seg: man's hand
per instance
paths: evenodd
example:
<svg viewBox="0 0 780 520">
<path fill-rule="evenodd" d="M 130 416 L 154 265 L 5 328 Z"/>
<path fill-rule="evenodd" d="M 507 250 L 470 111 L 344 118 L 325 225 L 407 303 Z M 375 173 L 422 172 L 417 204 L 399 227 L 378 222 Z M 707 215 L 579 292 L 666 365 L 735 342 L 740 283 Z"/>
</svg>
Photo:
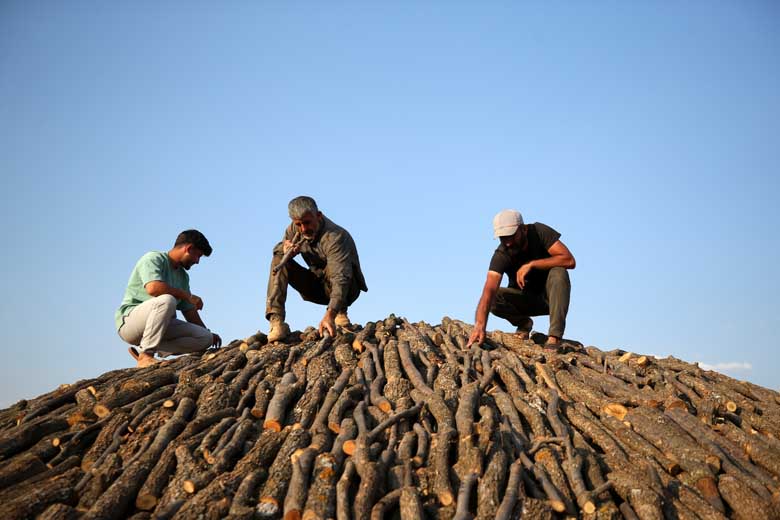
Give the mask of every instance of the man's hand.
<svg viewBox="0 0 780 520">
<path fill-rule="evenodd" d="M 299 244 L 295 244 L 291 241 L 289 240 L 284 240 L 283 243 L 283 253 L 286 253 L 285 254 L 292 249 L 296 255 L 300 250 L 300 246 Z"/>
<path fill-rule="evenodd" d="M 524 287 L 526 277 L 532 269 L 531 263 L 530 262 L 521 266 L 518 270 L 516 276 L 517 285 L 518 285 L 520 289 L 523 289 Z"/>
<path fill-rule="evenodd" d="M 193 294 L 190 294 L 186 299 L 187 301 L 193 305 L 194 305 L 196 310 L 202 310 L 203 306 L 203 301 L 200 297 Z"/>
<path fill-rule="evenodd" d="M 216 333 L 212 333 L 212 347 L 216 348 L 220 348 L 222 345 L 222 341 L 221 337 L 217 334 Z"/>
<path fill-rule="evenodd" d="M 486 333 L 486 329 L 484 325 L 478 325 L 477 323 L 474 327 L 471 335 L 467 344 L 467 347 L 470 347 L 473 343 L 478 345 L 484 342 L 485 337 Z"/>
<path fill-rule="evenodd" d="M 324 316 L 319 325 L 319 332 L 320 336 L 323 336 L 323 331 L 327 331 L 331 337 L 335 337 L 336 328 L 335 321 L 335 313 L 328 309 L 327 309 Z"/>
</svg>

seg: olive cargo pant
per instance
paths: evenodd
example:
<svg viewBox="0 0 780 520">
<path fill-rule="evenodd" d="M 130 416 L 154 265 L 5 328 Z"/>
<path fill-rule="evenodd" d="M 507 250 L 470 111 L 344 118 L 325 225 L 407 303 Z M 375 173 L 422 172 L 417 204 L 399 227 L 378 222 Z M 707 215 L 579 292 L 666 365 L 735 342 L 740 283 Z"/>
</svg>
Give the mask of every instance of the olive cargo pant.
<svg viewBox="0 0 780 520">
<path fill-rule="evenodd" d="M 331 289 L 327 277 L 319 276 L 302 266 L 292 259 L 274 275 L 273 269 L 281 260 L 282 256 L 274 254 L 271 264 L 267 291 L 266 312 L 266 319 L 269 319 L 271 314 L 275 314 L 284 320 L 286 316 L 285 306 L 287 297 L 288 285 L 290 285 L 299 292 L 303 300 L 323 305 L 329 305 Z M 359 281 L 353 275 L 347 298 L 347 307 L 357 299 L 361 291 Z M 340 310 L 347 311 L 346 307 Z"/>
<path fill-rule="evenodd" d="M 565 328 L 570 299 L 571 285 L 567 269 L 560 267 L 556 267 L 549 270 L 545 291 L 540 293 L 507 287 L 498 289 L 491 311 L 495 315 L 505 319 L 515 326 L 530 332 L 530 323 L 528 319 L 531 316 L 550 315 L 549 335 L 562 338 Z"/>
</svg>

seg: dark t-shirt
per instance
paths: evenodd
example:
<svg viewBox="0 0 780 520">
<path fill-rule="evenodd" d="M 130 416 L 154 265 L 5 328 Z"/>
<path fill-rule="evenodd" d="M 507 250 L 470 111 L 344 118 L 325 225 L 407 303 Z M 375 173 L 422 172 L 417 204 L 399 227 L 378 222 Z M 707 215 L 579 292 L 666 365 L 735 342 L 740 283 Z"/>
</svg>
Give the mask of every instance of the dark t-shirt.
<svg viewBox="0 0 780 520">
<path fill-rule="evenodd" d="M 507 248 L 502 244 L 496 249 L 490 263 L 489 270 L 507 275 L 509 279 L 509 287 L 518 288 L 516 274 L 520 267 L 530 261 L 550 257 L 548 250 L 562 236 L 556 230 L 544 224 L 538 222 L 527 225 L 527 246 L 525 250 L 521 250 L 517 247 Z M 548 270 L 532 269 L 527 276 L 524 291 L 541 292 L 545 290 L 547 276 L 549 272 Z"/>
</svg>

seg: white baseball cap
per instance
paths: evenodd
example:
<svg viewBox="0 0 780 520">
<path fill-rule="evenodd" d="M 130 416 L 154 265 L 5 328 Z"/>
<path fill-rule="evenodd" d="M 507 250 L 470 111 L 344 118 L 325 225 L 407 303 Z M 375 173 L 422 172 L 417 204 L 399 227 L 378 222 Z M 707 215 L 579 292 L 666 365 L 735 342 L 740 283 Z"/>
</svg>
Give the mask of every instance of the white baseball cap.
<svg viewBox="0 0 780 520">
<path fill-rule="evenodd" d="M 498 238 L 502 236 L 506 236 L 513 235 L 517 230 L 520 225 L 523 225 L 523 218 L 519 211 L 515 210 L 503 210 L 495 216 L 493 220 L 494 234 L 494 238 Z"/>
</svg>

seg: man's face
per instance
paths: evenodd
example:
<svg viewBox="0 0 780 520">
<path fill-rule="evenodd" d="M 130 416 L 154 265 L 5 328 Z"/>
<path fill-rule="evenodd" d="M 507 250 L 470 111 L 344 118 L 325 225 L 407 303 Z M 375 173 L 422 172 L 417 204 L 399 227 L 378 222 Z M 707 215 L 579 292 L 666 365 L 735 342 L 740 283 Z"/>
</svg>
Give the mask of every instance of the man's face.
<svg viewBox="0 0 780 520">
<path fill-rule="evenodd" d="M 310 212 L 306 212 L 301 218 L 293 219 L 293 223 L 295 230 L 299 232 L 305 239 L 310 240 L 314 238 L 322 222 L 323 217 L 321 212 L 314 214 Z"/>
<path fill-rule="evenodd" d="M 198 264 L 200 259 L 203 255 L 203 252 L 192 244 L 185 245 L 185 253 L 181 261 L 181 265 L 184 269 L 189 270 L 193 265 Z"/>
<path fill-rule="evenodd" d="M 518 228 L 514 234 L 500 237 L 498 238 L 503 246 L 511 250 L 512 249 L 521 247 L 523 244 L 523 239 L 524 237 L 523 232 L 524 228 L 521 224 Z"/>
</svg>

